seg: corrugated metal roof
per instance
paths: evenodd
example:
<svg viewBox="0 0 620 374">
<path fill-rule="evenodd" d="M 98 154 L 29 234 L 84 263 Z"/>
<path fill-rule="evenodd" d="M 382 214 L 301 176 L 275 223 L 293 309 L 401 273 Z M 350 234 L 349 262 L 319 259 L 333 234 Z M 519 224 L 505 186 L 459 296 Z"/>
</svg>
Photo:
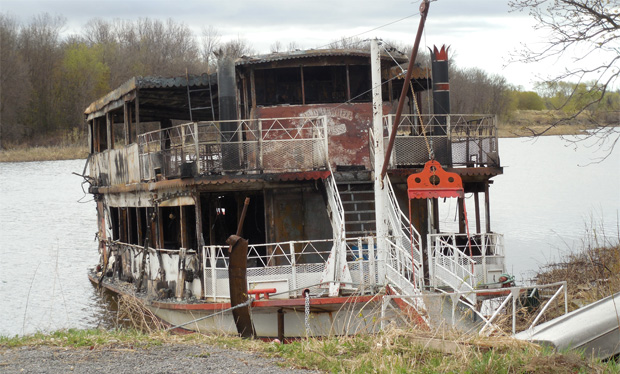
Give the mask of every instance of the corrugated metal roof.
<svg viewBox="0 0 620 374">
<path fill-rule="evenodd" d="M 138 76 L 130 79 L 114 90 L 90 104 L 84 113 L 87 115 L 96 112 L 100 110 L 110 103 L 120 100 L 123 96 L 137 89 L 172 88 L 179 88 L 188 86 L 188 81 L 185 76 L 173 77 L 145 76 L 147 77 Z M 213 86 L 217 83 L 217 77 L 215 73 L 210 76 L 207 74 L 189 76 L 189 87 L 207 87 L 210 81 Z"/>
<path fill-rule="evenodd" d="M 252 56 L 245 56 L 238 59 L 237 58 L 236 65 L 245 65 L 267 63 L 277 61 L 300 59 L 316 57 L 330 57 L 345 56 L 370 57 L 370 53 L 368 50 L 354 49 L 311 49 L 309 50 L 300 50 L 288 52 L 278 52 L 269 54 Z M 393 55 L 397 62 L 402 63 L 409 60 L 401 55 Z M 390 56 L 386 54 L 381 54 L 382 59 L 393 60 Z"/>
</svg>

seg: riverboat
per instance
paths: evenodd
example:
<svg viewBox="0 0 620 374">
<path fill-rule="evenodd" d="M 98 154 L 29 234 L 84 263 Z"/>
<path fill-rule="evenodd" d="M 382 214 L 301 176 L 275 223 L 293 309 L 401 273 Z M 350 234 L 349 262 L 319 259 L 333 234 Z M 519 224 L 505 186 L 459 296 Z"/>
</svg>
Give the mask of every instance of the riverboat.
<svg viewBox="0 0 620 374">
<path fill-rule="evenodd" d="M 237 58 L 219 57 L 217 73 L 182 77 L 135 77 L 89 106 L 85 112 L 91 147 L 85 174 L 97 205 L 99 262 L 89 275 L 92 282 L 116 293 L 140 298 L 151 312 L 174 328 L 284 339 L 312 335 L 349 334 L 380 329 L 396 313 L 421 326 L 455 320 L 454 311 L 464 306 L 478 312 L 483 300 L 509 295 L 510 277 L 505 275 L 503 237 L 491 230 L 489 189 L 493 177 L 501 174 L 495 115 L 450 114 L 447 47 L 432 50 L 432 70 L 418 65 L 377 40 L 371 40 L 370 50 L 320 49 Z M 440 226 L 441 200 L 454 199 L 459 207 L 454 231 Z M 436 295 L 449 295 L 452 317 L 444 315 L 445 301 L 436 302 Z M 470 225 L 466 210 L 465 200 L 473 200 L 474 214 Z M 432 88 L 432 104 L 422 105 Z"/>
</svg>

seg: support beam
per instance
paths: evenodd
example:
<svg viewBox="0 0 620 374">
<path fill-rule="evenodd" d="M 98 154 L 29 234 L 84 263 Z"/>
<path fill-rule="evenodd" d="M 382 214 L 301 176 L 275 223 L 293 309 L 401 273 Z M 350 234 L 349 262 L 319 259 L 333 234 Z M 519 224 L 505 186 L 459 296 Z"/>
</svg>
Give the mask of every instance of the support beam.
<svg viewBox="0 0 620 374">
<path fill-rule="evenodd" d="M 480 215 L 479 198 L 479 193 L 477 190 L 474 194 L 475 207 L 476 225 L 476 233 L 480 235 L 481 225 Z"/>
<path fill-rule="evenodd" d="M 135 123 L 136 129 L 136 137 L 141 134 L 140 119 L 140 110 L 139 97 L 139 93 L 140 92 L 136 91 L 134 106 Z"/>
<path fill-rule="evenodd" d="M 127 101 L 125 101 L 123 107 L 123 111 L 124 117 L 123 115 L 124 130 L 125 144 L 127 145 L 131 144 L 131 134 L 130 121 L 129 110 L 129 106 Z"/>
<path fill-rule="evenodd" d="M 490 219 L 490 209 L 489 188 L 489 180 L 485 181 L 485 217 L 486 229 L 486 233 L 490 233 L 491 232 Z"/>
<path fill-rule="evenodd" d="M 465 200 L 466 199 L 458 197 L 458 207 L 459 227 L 459 233 L 465 233 L 467 228 L 466 229 L 465 214 L 464 208 Z"/>
<path fill-rule="evenodd" d="M 105 116 L 106 124 L 107 144 L 107 149 L 114 149 L 114 138 L 113 123 L 111 117 L 111 115 L 108 111 Z"/>
</svg>

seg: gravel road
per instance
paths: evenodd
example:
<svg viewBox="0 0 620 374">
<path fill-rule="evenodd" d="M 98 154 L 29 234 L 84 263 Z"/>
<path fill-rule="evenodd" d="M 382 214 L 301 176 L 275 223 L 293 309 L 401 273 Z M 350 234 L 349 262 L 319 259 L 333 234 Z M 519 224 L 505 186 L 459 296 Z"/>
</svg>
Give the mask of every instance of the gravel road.
<svg viewBox="0 0 620 374">
<path fill-rule="evenodd" d="M 250 373 L 254 374 L 271 373 L 318 373 L 314 371 L 297 369 L 281 366 L 277 360 L 260 356 L 259 354 L 215 347 L 205 344 L 165 344 L 146 348 L 131 349 L 121 348 L 104 348 L 91 350 L 87 348 L 68 348 L 44 346 L 31 346 L 7 349 L 0 347 L 0 373 L 106 373 L 111 374 L 130 373 L 134 374 L 141 373 L 155 374 L 160 373 Z"/>
</svg>

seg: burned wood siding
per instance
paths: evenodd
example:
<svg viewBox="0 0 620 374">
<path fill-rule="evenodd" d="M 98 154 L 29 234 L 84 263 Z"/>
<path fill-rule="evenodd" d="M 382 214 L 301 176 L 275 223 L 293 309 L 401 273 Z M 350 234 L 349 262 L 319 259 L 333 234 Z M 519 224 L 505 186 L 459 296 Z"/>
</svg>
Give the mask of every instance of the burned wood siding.
<svg viewBox="0 0 620 374">
<path fill-rule="evenodd" d="M 138 144 L 133 144 L 123 148 L 106 151 L 97 154 L 93 154 L 90 164 L 90 176 L 96 180 L 95 185 L 100 186 L 107 186 L 131 184 L 140 182 L 141 179 L 140 174 Z"/>
</svg>

